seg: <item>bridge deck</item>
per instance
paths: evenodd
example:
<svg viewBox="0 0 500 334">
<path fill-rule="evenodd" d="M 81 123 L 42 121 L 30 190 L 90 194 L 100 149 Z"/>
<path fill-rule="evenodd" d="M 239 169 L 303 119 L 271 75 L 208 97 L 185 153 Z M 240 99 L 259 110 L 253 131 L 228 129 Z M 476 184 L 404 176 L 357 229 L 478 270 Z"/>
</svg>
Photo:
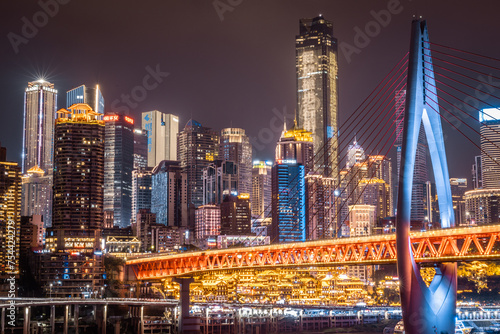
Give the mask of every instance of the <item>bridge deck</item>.
<svg viewBox="0 0 500 334">
<path fill-rule="evenodd" d="M 213 270 L 258 268 L 295 267 L 312 267 L 360 264 L 362 265 L 392 263 L 396 263 L 396 234 L 383 234 L 370 236 L 311 241 L 300 243 L 277 244 L 262 246 L 170 254 L 153 254 L 128 259 L 125 264 L 131 267 L 138 279 L 158 279 L 177 276 L 190 276 Z M 422 232 L 412 232 L 411 237 L 412 248 L 417 262 L 447 262 L 481 260 L 493 260 L 500 259 L 500 225 L 484 225 L 484 226 L 441 229 Z"/>
</svg>

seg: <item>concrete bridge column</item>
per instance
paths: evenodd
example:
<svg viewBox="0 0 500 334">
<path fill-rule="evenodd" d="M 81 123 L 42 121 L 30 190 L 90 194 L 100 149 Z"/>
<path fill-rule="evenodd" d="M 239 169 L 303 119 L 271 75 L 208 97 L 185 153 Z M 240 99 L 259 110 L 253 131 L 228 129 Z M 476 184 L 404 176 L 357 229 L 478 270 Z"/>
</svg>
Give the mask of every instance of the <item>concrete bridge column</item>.
<svg viewBox="0 0 500 334">
<path fill-rule="evenodd" d="M 183 323 L 185 319 L 189 317 L 189 308 L 190 304 L 189 291 L 190 282 L 191 283 L 195 280 L 192 278 L 178 278 L 176 277 L 172 280 L 180 285 L 180 306 L 181 310 L 179 320 L 179 333 L 183 333 Z"/>
<path fill-rule="evenodd" d="M 140 332 L 138 333 L 143 334 L 144 334 L 144 306 L 140 306 L 140 322 L 139 320 Z"/>
<path fill-rule="evenodd" d="M 1 334 L 5 334 L 5 308 L 2 308 L 1 311 Z"/>
<path fill-rule="evenodd" d="M 64 318 L 63 325 L 64 331 L 63 329 L 63 334 L 68 334 L 68 330 L 69 314 L 69 305 L 66 305 L 65 308 L 65 313 Z"/>
<path fill-rule="evenodd" d="M 50 320 L 51 334 L 55 334 L 55 305 L 52 305 L 51 307 L 50 316 Z"/>
<path fill-rule="evenodd" d="M 103 316 L 102 329 L 102 333 L 105 334 L 106 334 L 107 320 L 107 305 L 104 305 L 103 310 Z"/>
<path fill-rule="evenodd" d="M 28 306 L 24 308 L 24 321 L 23 330 L 23 334 L 29 334 L 30 324 L 30 307 Z"/>
<path fill-rule="evenodd" d="M 78 330 L 79 324 L 79 306 L 80 305 L 76 304 L 74 306 L 74 315 L 73 313 L 74 318 L 75 334 L 78 334 L 79 332 L 79 328 Z"/>
</svg>

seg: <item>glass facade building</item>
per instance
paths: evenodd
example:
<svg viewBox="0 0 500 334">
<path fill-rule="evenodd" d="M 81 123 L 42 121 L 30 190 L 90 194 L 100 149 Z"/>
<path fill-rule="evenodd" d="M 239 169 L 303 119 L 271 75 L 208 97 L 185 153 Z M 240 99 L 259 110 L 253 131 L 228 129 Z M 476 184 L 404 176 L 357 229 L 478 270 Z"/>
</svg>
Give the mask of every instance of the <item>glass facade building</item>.
<svg viewBox="0 0 500 334">
<path fill-rule="evenodd" d="M 272 161 L 257 161 L 253 163 L 252 176 L 251 208 L 252 217 L 263 219 L 271 217 L 271 179 Z"/>
<path fill-rule="evenodd" d="M 482 182 L 483 188 L 490 189 L 500 189 L 500 109 L 494 108 L 490 108 L 488 109 L 483 109 L 479 114 L 479 119 L 481 123 L 480 131 L 481 137 Z"/>
<path fill-rule="evenodd" d="M 81 85 L 66 92 L 66 108 L 70 108 L 72 105 L 81 103 L 88 104 L 96 113 L 104 114 L 105 102 L 101 91 L 98 84 L 95 88 L 89 87 L 85 85 Z"/>
<path fill-rule="evenodd" d="M 157 110 L 145 112 L 142 113 L 142 129 L 147 131 L 147 167 L 154 167 L 164 160 L 177 160 L 177 135 L 179 131 L 179 120 L 178 116 L 163 113 Z"/>
<path fill-rule="evenodd" d="M 306 214 L 305 205 L 306 197 L 305 186 L 305 167 L 292 161 L 285 163 L 278 163 L 273 166 L 272 173 L 272 214 L 273 216 L 270 235 L 272 243 L 295 242 L 302 242 L 306 240 Z"/>
<path fill-rule="evenodd" d="M 217 159 L 218 155 L 218 146 L 219 138 L 218 133 L 209 128 L 203 126 L 198 122 L 194 120 L 189 120 L 183 130 L 178 134 L 177 147 L 177 160 L 179 160 L 183 169 L 187 173 L 188 191 L 188 207 L 190 218 L 190 227 L 194 227 L 194 210 L 203 204 L 203 169 L 207 167 Z"/>
<path fill-rule="evenodd" d="M 239 192 L 250 194 L 252 187 L 252 147 L 248 137 L 245 133 L 245 130 L 240 128 L 226 128 L 221 130 L 221 133 L 219 147 L 219 160 L 227 160 L 236 162 L 238 166 L 238 182 Z"/>
<path fill-rule="evenodd" d="M 105 122 L 105 139 L 104 162 L 104 211 L 109 211 L 113 212 L 114 225 L 124 228 L 130 225 L 132 208 L 132 180 L 134 144 L 134 121 L 131 117 L 120 115 L 105 115 L 103 118 Z"/>
</svg>

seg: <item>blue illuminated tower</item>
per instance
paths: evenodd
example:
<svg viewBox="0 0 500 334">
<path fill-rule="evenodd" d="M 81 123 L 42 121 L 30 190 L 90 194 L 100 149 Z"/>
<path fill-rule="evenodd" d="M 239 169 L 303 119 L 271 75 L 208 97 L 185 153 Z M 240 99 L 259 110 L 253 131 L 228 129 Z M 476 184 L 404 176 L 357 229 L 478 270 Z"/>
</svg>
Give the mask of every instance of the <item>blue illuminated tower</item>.
<svg viewBox="0 0 500 334">
<path fill-rule="evenodd" d="M 288 131 L 285 128 L 276 146 L 275 164 L 272 169 L 272 212 L 271 239 L 275 242 L 302 242 L 306 240 L 306 191 L 305 176 L 311 165 L 313 153 L 313 144 L 312 133 L 302 129 L 298 129 L 296 125 Z"/>
</svg>

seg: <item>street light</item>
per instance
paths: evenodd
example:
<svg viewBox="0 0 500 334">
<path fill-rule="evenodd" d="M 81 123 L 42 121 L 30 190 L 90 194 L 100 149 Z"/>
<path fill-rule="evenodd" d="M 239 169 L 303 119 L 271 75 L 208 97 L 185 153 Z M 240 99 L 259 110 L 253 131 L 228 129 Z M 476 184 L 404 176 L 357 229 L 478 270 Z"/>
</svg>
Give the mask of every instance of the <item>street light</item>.
<svg viewBox="0 0 500 334">
<path fill-rule="evenodd" d="M 49 294 L 49 298 L 51 298 L 52 289 L 53 285 L 53 283 L 50 283 L 50 287 L 49 292 L 50 290 Z"/>
</svg>

